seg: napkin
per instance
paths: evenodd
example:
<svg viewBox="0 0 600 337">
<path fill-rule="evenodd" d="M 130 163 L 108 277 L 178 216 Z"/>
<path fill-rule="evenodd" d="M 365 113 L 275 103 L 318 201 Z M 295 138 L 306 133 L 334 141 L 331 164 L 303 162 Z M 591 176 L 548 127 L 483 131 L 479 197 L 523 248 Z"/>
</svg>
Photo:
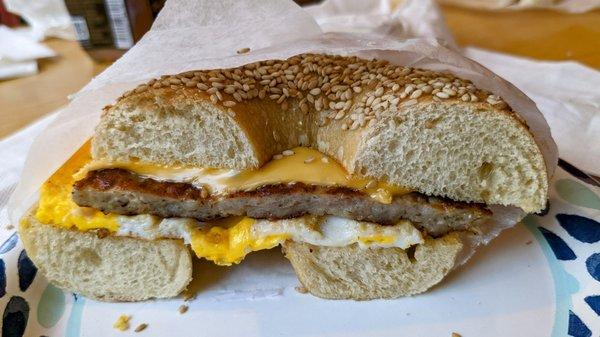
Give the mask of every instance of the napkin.
<svg viewBox="0 0 600 337">
<path fill-rule="evenodd" d="M 7 10 L 20 16 L 29 24 L 30 28 L 29 35 L 37 41 L 42 40 L 46 37 L 56 37 L 73 40 L 75 39 L 75 32 L 72 25 L 70 16 L 65 5 L 64 0 L 3 0 Z"/>
<path fill-rule="evenodd" d="M 30 75 L 37 73 L 37 59 L 55 56 L 56 54 L 53 50 L 36 41 L 22 31 L 14 30 L 5 26 L 0 25 L 0 80 L 5 79 Z"/>
</svg>

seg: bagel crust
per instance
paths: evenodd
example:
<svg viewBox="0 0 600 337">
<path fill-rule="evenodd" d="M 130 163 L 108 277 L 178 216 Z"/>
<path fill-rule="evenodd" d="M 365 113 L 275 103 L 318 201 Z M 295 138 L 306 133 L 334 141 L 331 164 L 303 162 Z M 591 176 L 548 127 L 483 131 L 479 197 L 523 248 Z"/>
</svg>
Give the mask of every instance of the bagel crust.
<svg viewBox="0 0 600 337">
<path fill-rule="evenodd" d="M 548 186 L 544 161 L 540 150 L 523 120 L 499 97 L 450 74 L 393 65 L 385 61 L 326 55 L 302 54 L 286 60 L 263 61 L 236 68 L 188 72 L 153 80 L 125 94 L 112 106 L 106 107 L 93 140 L 93 159 L 107 161 L 138 161 L 161 165 L 183 165 L 244 170 L 258 168 L 278 153 L 297 146 L 310 146 L 339 161 L 350 173 L 403 186 L 427 195 L 445 197 L 458 201 L 517 206 L 527 212 L 542 210 L 545 204 Z"/>
</svg>

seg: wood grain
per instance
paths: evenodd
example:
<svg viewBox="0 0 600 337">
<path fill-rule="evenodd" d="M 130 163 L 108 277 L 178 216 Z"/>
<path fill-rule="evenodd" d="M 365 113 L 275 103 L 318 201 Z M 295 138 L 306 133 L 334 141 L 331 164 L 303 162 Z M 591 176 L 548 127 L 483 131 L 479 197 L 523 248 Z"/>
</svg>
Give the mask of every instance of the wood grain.
<svg viewBox="0 0 600 337">
<path fill-rule="evenodd" d="M 76 41 L 68 41 L 56 39 L 52 39 L 43 43 L 58 53 L 58 57 L 40 60 L 38 63 L 39 71 L 37 75 L 8 80 L 0 81 L 0 138 L 5 136 L 25 126 L 45 114 L 53 111 L 68 103 L 68 95 L 76 92 L 87 83 L 97 74 L 108 66 L 104 64 L 97 64 L 84 52 Z"/>
<path fill-rule="evenodd" d="M 491 50 L 545 60 L 575 60 L 592 67 L 600 69 L 600 10 L 579 14 L 571 14 L 548 10 L 498 11 L 488 11 L 468 9 L 450 6 L 442 6 L 448 26 L 453 33 L 458 44 L 462 46 L 475 46 Z"/>
</svg>

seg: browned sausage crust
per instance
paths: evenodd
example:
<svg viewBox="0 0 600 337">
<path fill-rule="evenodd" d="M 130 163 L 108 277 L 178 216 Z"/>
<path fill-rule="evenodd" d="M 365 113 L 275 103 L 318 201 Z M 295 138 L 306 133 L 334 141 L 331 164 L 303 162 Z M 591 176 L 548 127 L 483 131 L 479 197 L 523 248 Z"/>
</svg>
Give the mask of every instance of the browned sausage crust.
<svg viewBox="0 0 600 337">
<path fill-rule="evenodd" d="M 310 185 L 299 183 L 270 185 L 249 191 L 240 191 L 228 195 L 210 196 L 191 184 L 161 181 L 143 177 L 123 169 L 105 169 L 89 172 L 85 178 L 75 183 L 73 190 L 73 199 L 78 205 L 92 207 L 103 211 L 129 215 L 138 214 L 152 214 L 163 217 L 182 217 L 193 218 L 203 221 L 241 215 L 256 218 L 276 219 L 297 217 L 305 214 L 318 215 L 332 215 L 386 225 L 397 223 L 400 219 L 407 219 L 424 228 L 430 235 L 439 235 L 452 230 L 474 228 L 480 222 L 490 218 L 491 212 L 480 204 L 459 202 L 428 196 L 415 192 L 395 197 L 391 204 L 382 204 L 362 192 L 343 187 L 329 187 Z"/>
</svg>

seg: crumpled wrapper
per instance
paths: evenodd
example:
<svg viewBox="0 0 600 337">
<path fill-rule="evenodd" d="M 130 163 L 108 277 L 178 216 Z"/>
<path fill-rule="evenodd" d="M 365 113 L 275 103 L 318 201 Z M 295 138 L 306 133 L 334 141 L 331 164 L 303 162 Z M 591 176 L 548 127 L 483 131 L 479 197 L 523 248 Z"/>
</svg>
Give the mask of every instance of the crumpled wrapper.
<svg viewBox="0 0 600 337">
<path fill-rule="evenodd" d="M 82 144 L 91 137 L 103 107 L 114 102 L 123 92 L 160 75 L 177 73 L 197 69 L 229 68 L 267 59 L 283 59 L 302 53 L 323 53 L 383 59 L 395 64 L 451 73 L 470 80 L 477 86 L 500 96 L 526 121 L 545 158 L 548 176 L 552 176 L 557 162 L 557 149 L 545 119 L 532 101 L 514 86 L 479 64 L 463 56 L 456 49 L 452 40 L 448 41 L 441 39 L 450 36 L 434 3 L 430 1 L 407 1 L 394 12 L 377 18 L 377 8 L 389 10 L 389 1 L 329 1 L 322 5 L 325 14 L 320 21 L 333 19 L 324 31 L 310 14 L 290 1 L 282 0 L 257 1 L 215 0 L 198 2 L 193 0 L 171 0 L 166 4 L 151 29 L 138 44 L 75 95 L 70 103 L 32 145 L 23 172 L 21 181 L 11 198 L 8 209 L 10 219 L 14 224 L 35 203 L 40 185 L 55 170 Z M 467 244 L 456 264 L 463 264 L 472 254 L 476 246 L 487 243 L 503 230 L 512 226 L 525 215 L 518 208 L 492 206 L 494 221 L 477 236 L 464 235 Z M 368 15 L 356 15 L 356 21 L 370 24 L 347 33 L 352 21 L 334 21 L 349 7 Z M 236 53 L 242 48 L 251 48 L 248 54 Z"/>
<path fill-rule="evenodd" d="M 475 85 L 501 96 L 527 123 L 544 155 L 549 176 L 551 176 L 557 163 L 557 150 L 546 121 L 533 102 L 515 87 L 479 64 L 466 58 L 452 48 L 453 44 L 437 38 L 451 36 L 444 27 L 440 14 L 432 1 L 407 1 L 381 23 L 361 32 L 324 32 L 310 14 L 291 1 L 281 0 L 255 1 L 217 0 L 204 1 L 184 0 L 170 0 L 166 4 L 151 29 L 133 48 L 75 95 L 70 103 L 46 130 L 42 132 L 31 147 L 22 175 L 22 179 L 9 203 L 9 215 L 14 224 L 36 200 L 39 185 L 92 135 L 103 107 L 114 102 L 121 93 L 160 75 L 177 73 L 195 69 L 209 69 L 234 67 L 261 60 L 283 59 L 302 53 L 326 53 L 384 59 L 396 64 L 452 73 L 472 81 Z M 389 1 L 366 1 L 362 9 L 390 7 Z M 322 6 L 348 8 L 339 1 L 330 1 Z M 251 51 L 246 54 L 237 54 L 238 49 L 249 47 Z M 415 13 L 424 13 L 430 16 L 426 21 Z"/>
<path fill-rule="evenodd" d="M 76 40 L 76 35 L 71 22 L 71 18 L 67 10 L 64 0 L 3 0 L 7 10 L 20 16 L 28 23 L 31 29 L 29 35 L 36 40 L 40 41 L 47 37 L 57 37 L 72 40 Z"/>
</svg>

